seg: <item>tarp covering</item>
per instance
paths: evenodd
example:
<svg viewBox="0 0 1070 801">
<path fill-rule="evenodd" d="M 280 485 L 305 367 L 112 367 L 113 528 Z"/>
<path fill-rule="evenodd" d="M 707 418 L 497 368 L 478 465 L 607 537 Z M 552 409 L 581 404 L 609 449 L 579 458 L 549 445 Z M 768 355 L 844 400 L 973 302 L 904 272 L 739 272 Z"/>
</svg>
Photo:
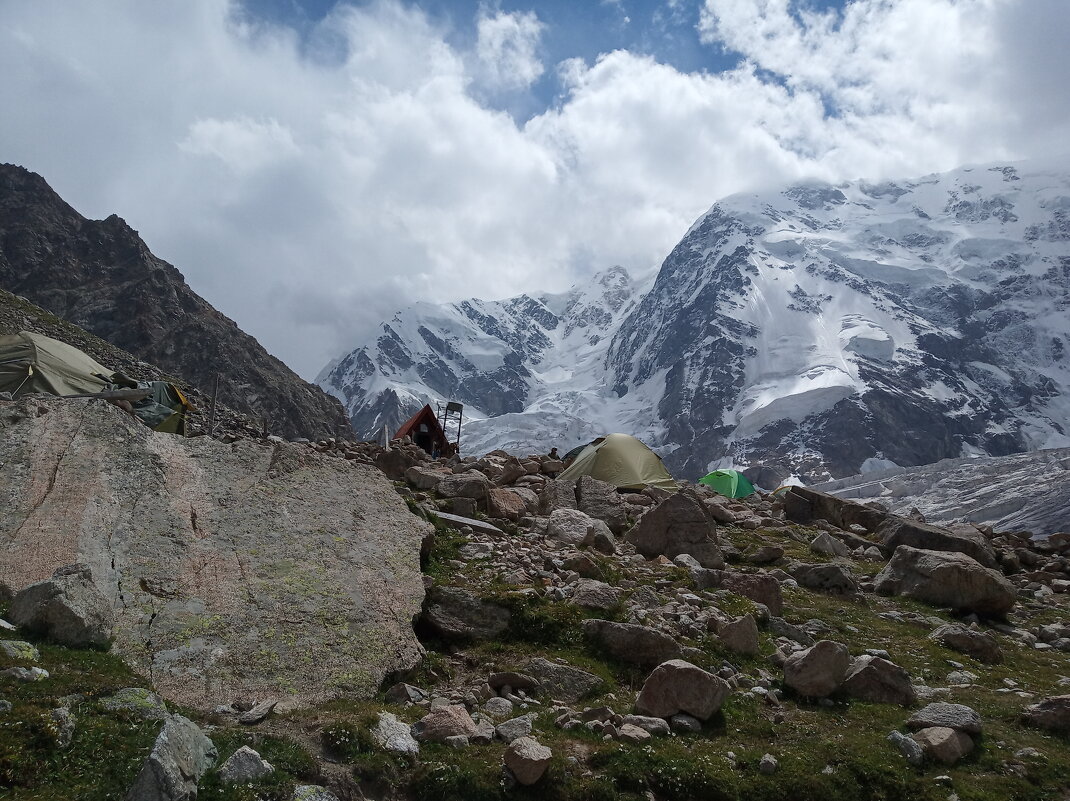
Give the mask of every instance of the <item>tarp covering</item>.
<svg viewBox="0 0 1070 801">
<path fill-rule="evenodd" d="M 743 498 L 753 494 L 755 490 L 751 482 L 738 471 L 730 469 L 712 471 L 697 482 L 707 486 L 716 492 L 730 498 Z"/>
<path fill-rule="evenodd" d="M 674 492 L 678 487 L 658 456 L 639 440 L 629 435 L 616 433 L 594 442 L 583 449 L 568 468 L 559 475 L 558 479 L 575 479 L 588 475 L 611 484 L 620 489 L 640 490 L 648 486 L 657 486 Z"/>
<path fill-rule="evenodd" d="M 37 333 L 23 331 L 14 335 L 0 336 L 0 390 L 19 396 L 31 393 L 47 393 L 61 396 L 102 392 L 108 384 L 112 372 L 75 347 Z"/>
</svg>

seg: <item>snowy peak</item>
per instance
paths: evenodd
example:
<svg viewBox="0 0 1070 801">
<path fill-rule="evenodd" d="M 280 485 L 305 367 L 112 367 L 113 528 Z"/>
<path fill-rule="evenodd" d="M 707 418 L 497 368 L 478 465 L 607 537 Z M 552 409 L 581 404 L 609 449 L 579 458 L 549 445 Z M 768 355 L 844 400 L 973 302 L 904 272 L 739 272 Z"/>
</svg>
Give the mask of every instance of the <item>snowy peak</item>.
<svg viewBox="0 0 1070 801">
<path fill-rule="evenodd" d="M 384 326 L 379 342 L 347 355 L 325 375 L 324 386 L 342 398 L 362 433 L 393 403 L 406 412 L 434 397 L 461 400 L 475 416 L 463 434 L 471 449 L 543 450 L 550 444 L 570 446 L 612 430 L 631 433 L 652 444 L 681 477 L 696 478 L 716 466 L 753 467 L 768 485 L 793 474 L 812 480 L 848 475 L 876 466 L 913 465 L 979 454 L 1000 455 L 1070 443 L 1070 170 L 1026 164 L 973 167 L 905 181 L 797 184 L 776 192 L 741 194 L 722 199 L 694 223 L 651 279 L 636 282 L 617 266 L 564 293 L 404 309 Z"/>
<path fill-rule="evenodd" d="M 331 364 L 321 375 L 318 383 L 341 399 L 350 412 L 357 432 L 364 436 L 375 436 L 383 426 L 394 428 L 425 403 L 445 398 L 465 403 L 467 416 L 476 420 L 523 412 L 533 398 L 539 399 L 559 385 L 585 381 L 576 374 L 596 366 L 608 335 L 632 302 L 637 289 L 625 269 L 615 267 L 595 276 L 591 282 L 557 295 L 534 297 L 527 294 L 499 301 L 472 299 L 453 304 L 413 304 L 382 324 L 376 345 L 359 348 Z M 563 364 L 559 356 L 566 351 L 577 356 L 573 363 Z"/>
</svg>

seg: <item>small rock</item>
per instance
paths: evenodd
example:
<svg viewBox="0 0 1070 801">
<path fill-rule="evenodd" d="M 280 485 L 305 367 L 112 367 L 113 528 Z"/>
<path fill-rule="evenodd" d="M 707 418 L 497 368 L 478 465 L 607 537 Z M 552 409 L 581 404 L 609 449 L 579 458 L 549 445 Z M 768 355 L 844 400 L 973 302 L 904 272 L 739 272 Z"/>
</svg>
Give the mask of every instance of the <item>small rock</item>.
<svg viewBox="0 0 1070 801">
<path fill-rule="evenodd" d="M 778 765 L 778 760 L 772 755 L 766 752 L 760 760 L 758 768 L 760 773 L 764 775 L 771 775 L 776 772 Z"/>
<path fill-rule="evenodd" d="M 410 726 L 400 720 L 390 712 L 379 712 L 377 724 L 371 729 L 372 738 L 385 750 L 406 755 L 415 756 L 419 751 L 419 745 L 412 735 Z"/>
<path fill-rule="evenodd" d="M 1023 722 L 1041 728 L 1057 732 L 1070 732 L 1070 694 L 1045 698 L 1040 702 L 1027 708 L 1022 715 Z"/>
<path fill-rule="evenodd" d="M 448 747 L 461 749 L 469 747 L 469 738 L 464 735 L 453 735 L 446 738 L 444 742 Z"/>
<path fill-rule="evenodd" d="M 620 728 L 618 732 L 619 739 L 635 744 L 641 744 L 651 739 L 651 733 L 640 727 L 629 723 L 624 723 Z"/>
<path fill-rule="evenodd" d="M 527 786 L 535 784 L 545 773 L 552 758 L 552 750 L 540 744 L 533 738 L 525 736 L 512 741 L 505 752 L 504 762 L 519 784 Z"/>
<path fill-rule="evenodd" d="M 485 702 L 482 707 L 483 711 L 492 716 L 498 718 L 505 718 L 512 714 L 514 706 L 510 700 L 500 697 L 492 697 Z"/>
<path fill-rule="evenodd" d="M 259 703 L 250 710 L 240 715 L 238 719 L 239 722 L 246 725 L 255 725 L 266 719 L 278 703 L 278 700 L 267 700 Z"/>
<path fill-rule="evenodd" d="M 35 662 L 40 659 L 39 651 L 31 644 L 27 642 L 14 640 L 5 640 L 0 642 L 0 650 L 8 657 L 15 660 Z"/>
<path fill-rule="evenodd" d="M 417 741 L 444 742 L 447 737 L 458 735 L 472 736 L 476 731 L 476 725 L 465 708 L 460 705 L 447 705 L 433 710 L 412 726 L 412 733 Z"/>
<path fill-rule="evenodd" d="M 505 721 L 497 725 L 495 731 L 498 738 L 508 743 L 531 734 L 534 715 L 530 714 Z"/>
<path fill-rule="evenodd" d="M 906 760 L 911 765 L 916 767 L 921 765 L 924 760 L 924 752 L 921 745 L 914 739 L 905 735 L 898 731 L 892 731 L 887 738 L 888 741 L 894 744 L 900 753 Z"/>
<path fill-rule="evenodd" d="M 679 713 L 672 716 L 669 721 L 670 726 L 673 731 L 680 733 L 699 733 L 702 729 L 702 722 L 693 716 L 683 713 Z"/>
<path fill-rule="evenodd" d="M 28 668 L 20 667 L 12 667 L 0 672 L 0 677 L 5 677 L 13 679 L 17 681 L 28 682 L 40 681 L 49 677 L 48 671 L 38 667 L 32 667 Z"/>
<path fill-rule="evenodd" d="M 67 707 L 60 707 L 52 710 L 51 716 L 57 730 L 57 734 L 56 739 L 58 748 L 65 749 L 69 747 L 73 739 L 75 731 L 75 718 Z"/>
<path fill-rule="evenodd" d="M 274 772 L 273 766 L 262 758 L 260 754 L 249 746 L 242 746 L 221 765 L 218 772 L 221 781 L 226 784 L 246 783 L 256 781 Z"/>
<path fill-rule="evenodd" d="M 292 801 L 339 801 L 338 797 L 321 786 L 311 785 L 298 785 L 294 790 Z"/>
<path fill-rule="evenodd" d="M 922 729 L 916 732 L 913 737 L 921 746 L 927 755 L 944 764 L 950 765 L 955 763 L 973 749 L 974 743 L 970 736 L 961 731 L 947 727 L 936 726 Z"/>
</svg>

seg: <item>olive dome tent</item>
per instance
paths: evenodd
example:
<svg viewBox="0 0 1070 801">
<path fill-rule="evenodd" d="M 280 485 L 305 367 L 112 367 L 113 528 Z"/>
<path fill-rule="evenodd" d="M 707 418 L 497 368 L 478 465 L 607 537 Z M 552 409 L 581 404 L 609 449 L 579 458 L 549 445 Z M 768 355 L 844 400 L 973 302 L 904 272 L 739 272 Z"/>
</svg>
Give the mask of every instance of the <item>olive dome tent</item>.
<svg viewBox="0 0 1070 801">
<path fill-rule="evenodd" d="M 9 392 L 15 397 L 32 393 L 46 393 L 60 396 L 99 393 L 110 383 L 111 370 L 101 365 L 82 351 L 68 344 L 34 332 L 22 331 L 14 335 L 0 336 L 0 391 Z"/>
<path fill-rule="evenodd" d="M 751 482 L 738 471 L 730 469 L 714 471 L 699 479 L 699 483 L 709 487 L 718 493 L 730 498 L 743 498 L 753 494 L 755 490 Z"/>
<path fill-rule="evenodd" d="M 100 396 L 121 388 L 116 382 L 118 375 L 77 348 L 61 341 L 34 332 L 22 331 L 14 335 L 0 336 L 0 392 L 9 392 L 15 397 L 33 393 L 44 393 L 62 397 L 77 396 Z M 154 430 L 166 433 L 185 434 L 186 413 L 194 408 L 176 386 L 163 381 L 125 383 L 143 392 L 129 404 L 131 413 Z"/>
<path fill-rule="evenodd" d="M 619 489 L 640 490 L 648 486 L 657 486 L 674 492 L 679 487 L 664 466 L 660 458 L 642 442 L 630 435 L 615 433 L 596 440 L 584 447 L 567 469 L 558 475 L 558 479 L 576 479 L 588 475 L 611 484 Z"/>
</svg>

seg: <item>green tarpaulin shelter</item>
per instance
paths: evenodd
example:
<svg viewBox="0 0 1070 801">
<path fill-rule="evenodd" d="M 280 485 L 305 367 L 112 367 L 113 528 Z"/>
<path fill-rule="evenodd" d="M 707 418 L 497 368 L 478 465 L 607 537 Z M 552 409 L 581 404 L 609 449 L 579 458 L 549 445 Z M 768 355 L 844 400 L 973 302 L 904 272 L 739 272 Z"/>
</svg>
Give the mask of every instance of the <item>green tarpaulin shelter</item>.
<svg viewBox="0 0 1070 801">
<path fill-rule="evenodd" d="M 130 387 L 129 382 L 122 387 L 113 383 L 113 371 L 102 365 L 80 350 L 68 344 L 37 333 L 24 331 L 14 335 L 0 336 L 0 392 L 9 392 L 16 397 L 33 393 L 43 393 L 62 396 L 95 394 Z M 185 434 L 185 414 L 192 406 L 177 387 L 167 381 L 136 382 L 136 389 L 145 390 L 149 396 L 132 402 L 132 413 L 157 432 Z"/>
<path fill-rule="evenodd" d="M 638 491 L 648 486 L 657 486 L 674 492 L 678 487 L 658 456 L 639 440 L 629 435 L 616 433 L 596 440 L 582 450 L 568 468 L 559 475 L 558 479 L 575 479 L 588 475 L 611 484 L 618 488 Z"/>
<path fill-rule="evenodd" d="M 719 494 L 732 498 L 742 498 L 753 494 L 755 490 L 751 482 L 738 471 L 730 469 L 712 471 L 699 480 L 699 483 L 709 487 Z"/>
</svg>

